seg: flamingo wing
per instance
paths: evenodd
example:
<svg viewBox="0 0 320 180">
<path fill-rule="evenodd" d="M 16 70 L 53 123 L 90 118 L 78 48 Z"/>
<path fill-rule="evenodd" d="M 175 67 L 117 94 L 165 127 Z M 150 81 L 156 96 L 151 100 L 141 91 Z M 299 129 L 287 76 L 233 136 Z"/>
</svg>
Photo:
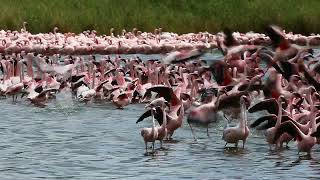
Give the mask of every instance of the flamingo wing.
<svg viewBox="0 0 320 180">
<path fill-rule="evenodd" d="M 283 133 L 287 133 L 292 136 L 295 137 L 296 140 L 301 141 L 302 139 L 302 134 L 300 129 L 291 121 L 286 121 L 288 122 L 285 122 L 281 124 L 280 125 L 275 134 L 274 138 L 274 142 L 276 142 L 280 137 Z"/>
<path fill-rule="evenodd" d="M 114 69 L 111 69 L 104 73 L 104 76 L 108 75 L 110 73 L 114 73 L 116 69 L 117 68 L 112 68 Z"/>
<path fill-rule="evenodd" d="M 98 92 L 99 92 L 105 83 L 109 82 L 109 80 L 106 80 L 102 82 L 95 88 L 97 93 Z"/>
<path fill-rule="evenodd" d="M 236 46 L 238 45 L 238 43 L 234 37 L 233 38 L 232 32 L 229 28 L 225 28 L 223 32 L 224 32 L 225 36 L 224 41 L 224 43 L 227 47 Z"/>
<path fill-rule="evenodd" d="M 145 94 L 145 96 L 151 92 L 156 92 L 159 96 L 164 98 L 167 101 L 171 103 L 171 105 L 175 106 L 176 105 L 179 103 L 179 99 L 177 97 L 174 93 L 171 87 L 165 86 L 154 86 L 148 89 L 147 90 Z M 143 99 L 145 98 L 144 96 Z"/>
<path fill-rule="evenodd" d="M 40 71 L 49 73 L 54 72 L 55 72 L 52 66 L 49 65 L 43 62 L 41 62 L 41 61 L 38 57 L 36 60 L 35 58 L 35 62 L 36 66 L 40 69 Z"/>
<path fill-rule="evenodd" d="M 72 75 L 74 76 L 71 76 L 71 82 L 75 83 L 76 82 L 80 80 L 82 78 L 86 76 L 84 75 L 78 75 L 80 76 L 76 75 Z"/>
<path fill-rule="evenodd" d="M 310 75 L 310 74 L 306 69 L 305 65 L 304 64 L 300 65 L 302 66 L 302 68 L 304 76 L 309 83 L 314 86 L 317 91 L 319 91 L 320 89 L 320 83 L 315 79 L 314 78 L 314 77 Z"/>
<path fill-rule="evenodd" d="M 41 85 L 37 86 L 34 90 L 35 92 L 40 93 L 43 91 L 43 87 Z"/>
<path fill-rule="evenodd" d="M 271 99 L 267 99 L 258 103 L 254 105 L 250 108 L 249 107 L 248 112 L 252 113 L 264 110 L 266 110 L 271 114 L 277 114 L 279 109 L 277 102 L 274 98 L 269 98 Z"/>
<path fill-rule="evenodd" d="M 265 29 L 267 35 L 268 35 L 272 42 L 273 47 L 278 47 L 283 43 L 288 43 L 288 41 L 286 40 L 284 35 L 280 27 L 273 25 L 269 26 Z"/>
<path fill-rule="evenodd" d="M 215 80 L 219 85 L 223 84 L 223 83 L 225 79 L 225 73 L 228 66 L 224 61 L 220 60 L 218 61 L 216 61 L 211 64 L 209 68 L 212 73 L 213 76 Z"/>
<path fill-rule="evenodd" d="M 276 124 L 277 116 L 273 114 L 271 114 L 269 115 L 263 116 L 254 121 L 250 126 L 252 128 L 254 128 L 258 126 L 262 123 L 266 121 L 268 121 L 267 125 L 268 125 L 267 127 L 272 127 Z M 265 127 L 267 126 L 263 126 Z"/>
<path fill-rule="evenodd" d="M 180 98 L 184 100 L 189 100 L 187 99 L 191 100 L 191 96 L 189 94 L 185 93 L 181 93 L 180 96 Z"/>
<path fill-rule="evenodd" d="M 49 92 L 56 92 L 59 90 L 57 89 L 50 88 L 48 89 L 43 90 L 41 93 L 39 93 L 38 97 L 43 97 L 44 96 Z"/>
<path fill-rule="evenodd" d="M 98 68 L 100 68 L 101 64 L 101 63 L 96 61 L 92 61 L 93 64 Z"/>
<path fill-rule="evenodd" d="M 88 87 L 87 83 L 84 82 L 84 81 L 80 81 L 76 83 L 72 86 L 72 91 L 76 90 L 77 89 L 83 85 L 87 86 Z"/>
<path fill-rule="evenodd" d="M 155 112 L 154 113 L 154 117 L 158 122 L 161 126 L 163 122 L 163 113 L 161 108 L 157 107 Z M 152 116 L 151 111 L 152 110 L 147 110 L 146 112 L 142 114 L 136 122 L 137 123 L 141 122 L 142 121 L 146 118 Z"/>
<path fill-rule="evenodd" d="M 128 97 L 127 93 L 123 92 L 125 93 L 122 93 L 116 98 L 120 99 L 124 99 L 128 98 Z"/>
<path fill-rule="evenodd" d="M 278 119 L 269 119 L 268 122 L 262 125 L 257 128 L 259 130 L 265 130 L 269 128 L 274 127 L 276 124 L 276 120 Z M 288 116 L 287 115 L 283 115 L 281 119 L 281 123 L 291 120 L 290 121 L 296 122 Z M 278 116 L 272 115 L 273 116 L 277 117 Z"/>
<path fill-rule="evenodd" d="M 320 63 L 319 63 L 315 65 L 313 69 L 313 71 L 319 74 L 320 74 Z"/>
<path fill-rule="evenodd" d="M 198 49 L 191 49 L 193 50 L 185 51 L 177 51 L 170 53 L 165 57 L 162 60 L 163 63 L 166 64 L 172 64 L 184 62 L 195 58 L 199 57 L 205 53 L 206 52 Z"/>
<path fill-rule="evenodd" d="M 297 70 L 295 65 L 289 62 L 285 61 L 280 61 L 280 65 L 283 71 L 283 74 L 282 74 L 285 79 L 289 81 L 291 76 L 297 74 L 298 74 Z"/>
</svg>

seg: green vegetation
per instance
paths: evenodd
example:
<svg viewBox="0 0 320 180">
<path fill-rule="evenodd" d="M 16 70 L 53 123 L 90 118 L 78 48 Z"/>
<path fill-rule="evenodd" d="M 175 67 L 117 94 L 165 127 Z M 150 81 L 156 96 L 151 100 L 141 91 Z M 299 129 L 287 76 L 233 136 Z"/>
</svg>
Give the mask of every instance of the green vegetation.
<svg viewBox="0 0 320 180">
<path fill-rule="evenodd" d="M 51 31 L 55 25 L 63 32 L 79 32 L 94 29 L 101 33 L 109 33 L 109 28 L 114 27 L 117 33 L 124 29 L 131 30 L 134 26 L 143 31 L 153 31 L 155 27 L 162 27 L 165 31 L 169 31 L 181 33 L 205 31 L 212 32 L 217 32 L 226 27 L 242 32 L 252 31 L 261 32 L 264 26 L 271 23 L 280 25 L 289 31 L 308 34 L 312 32 L 320 32 L 320 0 L 0 0 L 0 28 L 3 29 L 21 30 L 23 20 L 28 22 L 27 30 L 34 33 Z"/>
</svg>

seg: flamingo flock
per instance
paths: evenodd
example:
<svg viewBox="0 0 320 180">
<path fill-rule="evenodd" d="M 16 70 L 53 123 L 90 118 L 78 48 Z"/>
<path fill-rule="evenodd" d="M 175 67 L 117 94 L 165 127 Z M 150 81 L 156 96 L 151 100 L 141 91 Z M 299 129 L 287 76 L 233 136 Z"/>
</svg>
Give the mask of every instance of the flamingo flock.
<svg viewBox="0 0 320 180">
<path fill-rule="evenodd" d="M 45 55 L 63 54 L 64 55 L 79 55 L 102 54 L 135 54 L 139 53 L 144 54 L 155 54 L 166 53 L 179 50 L 186 50 L 197 49 L 201 50 L 206 49 L 210 49 L 220 47 L 218 39 L 223 33 L 211 34 L 207 32 L 191 33 L 179 35 L 175 33 L 163 32 L 162 28 L 156 28 L 153 33 L 139 31 L 136 27 L 129 31 L 122 29 L 120 34 L 115 34 L 115 28 L 110 28 L 110 34 L 99 35 L 95 30 L 91 30 L 85 31 L 79 34 L 71 33 L 65 33 L 59 32 L 59 28 L 55 27 L 52 32 L 48 33 L 31 34 L 27 29 L 27 22 L 24 22 L 21 31 L 1 30 L 0 33 L 0 53 L 4 53 L 8 54 L 15 53 L 19 53 L 23 51 L 27 53 L 37 53 Z M 243 34 L 245 33 L 234 32 L 233 36 L 239 44 L 248 45 L 271 45 L 271 41 L 269 37 L 264 34 L 250 32 Z M 310 36 L 306 36 L 290 32 L 285 35 L 289 42 L 303 46 L 316 46 L 320 45 L 320 34 L 311 34 Z"/>
<path fill-rule="evenodd" d="M 213 35 L 205 33 L 179 35 L 172 33 L 162 32 L 161 27 L 153 33 L 143 33 L 135 29 L 131 32 L 122 31 L 122 35 L 115 35 L 113 28 L 108 35 L 98 36 L 95 31 L 86 31 L 78 35 L 71 33 L 60 34 L 57 27 L 53 33 L 32 35 L 28 32 L 25 23 L 22 32 L 0 31 L 1 46 L 0 70 L 2 74 L 0 81 L 0 96 L 11 99 L 16 104 L 23 100 L 29 101 L 31 105 L 44 108 L 60 92 L 71 93 L 76 100 L 83 103 L 110 102 L 116 108 L 125 110 L 129 104 L 145 103 L 145 110 L 138 119 L 138 123 L 151 117 L 153 123 L 148 127 L 142 128 L 140 133 L 145 144 L 145 151 L 148 152 L 148 143 L 152 143 L 152 151 L 155 152 L 155 142 L 159 141 L 161 150 L 165 141 L 173 139 L 175 132 L 186 122 L 190 128 L 193 140 L 198 141 L 193 124 L 201 124 L 205 126 L 209 137 L 209 124 L 217 122 L 222 116 L 226 121 L 226 125 L 221 136 L 226 146 L 232 143 L 237 147 L 241 140 L 243 149 L 250 140 L 250 129 L 264 131 L 266 142 L 270 149 L 280 150 L 284 143 L 288 146 L 291 141 L 296 141 L 298 152 L 305 152 L 311 155 L 312 148 L 319 142 L 320 132 L 320 96 L 318 92 L 320 88 L 320 55 L 314 53 L 313 49 L 320 44 L 320 35 L 303 36 L 285 32 L 277 26 L 269 26 L 266 30 L 266 34 L 250 33 L 245 34 L 233 33 L 229 30 Z M 161 59 L 152 59 L 143 61 L 137 56 L 130 58 L 122 58 L 122 54 L 136 53 L 168 53 Z M 211 62 L 198 59 L 207 49 L 218 48 L 224 57 Z M 269 113 L 259 118 L 249 121 L 247 114 L 262 111 Z M 68 55 L 61 62 L 61 54 Z M 114 58 L 106 54 L 117 54 Z M 230 127 L 229 123 L 236 125 Z M 101 54 L 98 59 L 96 54 Z"/>
</svg>

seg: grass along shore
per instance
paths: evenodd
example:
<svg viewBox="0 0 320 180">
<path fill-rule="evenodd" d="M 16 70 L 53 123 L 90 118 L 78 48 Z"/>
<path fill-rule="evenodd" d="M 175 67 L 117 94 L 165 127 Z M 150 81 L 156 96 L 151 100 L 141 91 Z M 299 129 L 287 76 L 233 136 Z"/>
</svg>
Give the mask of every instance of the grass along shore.
<svg viewBox="0 0 320 180">
<path fill-rule="evenodd" d="M 250 31 L 263 32 L 263 28 L 268 24 L 276 24 L 289 31 L 306 34 L 315 33 L 320 33 L 320 0 L 209 0 L 0 0 L 0 29 L 21 30 L 23 20 L 28 22 L 27 30 L 33 33 L 46 32 L 52 31 L 55 26 L 59 27 L 59 31 L 64 32 L 74 32 L 78 33 L 84 30 L 89 30 L 96 29 L 100 34 L 109 33 L 109 29 L 113 26 L 118 34 L 123 29 L 131 30 L 134 26 L 143 31 L 152 31 L 157 27 L 161 27 L 166 31 L 181 33 L 205 31 L 215 33 L 227 27 L 235 31 L 246 32 Z"/>
</svg>

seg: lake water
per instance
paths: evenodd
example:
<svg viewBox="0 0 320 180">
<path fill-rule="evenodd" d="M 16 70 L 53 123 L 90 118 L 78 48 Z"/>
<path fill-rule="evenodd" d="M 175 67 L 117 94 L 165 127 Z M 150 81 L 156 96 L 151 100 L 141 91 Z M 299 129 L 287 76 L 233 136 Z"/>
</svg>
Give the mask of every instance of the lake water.
<svg viewBox="0 0 320 180">
<path fill-rule="evenodd" d="M 135 123 L 137 119 L 144 111 L 144 104 L 126 106 L 124 110 L 119 110 L 109 103 L 93 103 L 85 104 L 77 102 L 72 96 L 70 92 L 65 91 L 58 94 L 56 100 L 49 102 L 46 108 L 38 108 L 31 105 L 25 100 L 18 99 L 17 103 L 13 104 L 10 98 L 0 100 L 0 179 L 112 179 L 175 179 L 179 178 L 200 179 L 285 179 L 289 178 L 298 179 L 320 179 L 320 155 L 319 144 L 313 148 L 312 157 L 298 156 L 296 146 L 294 142 L 289 143 L 290 148 L 279 151 L 270 151 L 264 139 L 263 133 L 252 129 L 245 148 L 224 148 L 224 142 L 221 138 L 224 124 L 222 117 L 219 122 L 210 124 L 210 139 L 206 135 L 206 129 L 200 126 L 196 126 L 196 134 L 199 140 L 194 143 L 189 127 L 185 120 L 182 128 L 178 129 L 173 136 L 175 141 L 164 143 L 165 150 L 157 150 L 155 154 L 144 155 L 144 143 L 140 133 L 141 127 L 151 127 L 151 120 L 146 120 L 138 124 Z M 260 116 L 249 114 L 249 122 Z M 158 141 L 155 147 L 159 147 Z"/>
</svg>

